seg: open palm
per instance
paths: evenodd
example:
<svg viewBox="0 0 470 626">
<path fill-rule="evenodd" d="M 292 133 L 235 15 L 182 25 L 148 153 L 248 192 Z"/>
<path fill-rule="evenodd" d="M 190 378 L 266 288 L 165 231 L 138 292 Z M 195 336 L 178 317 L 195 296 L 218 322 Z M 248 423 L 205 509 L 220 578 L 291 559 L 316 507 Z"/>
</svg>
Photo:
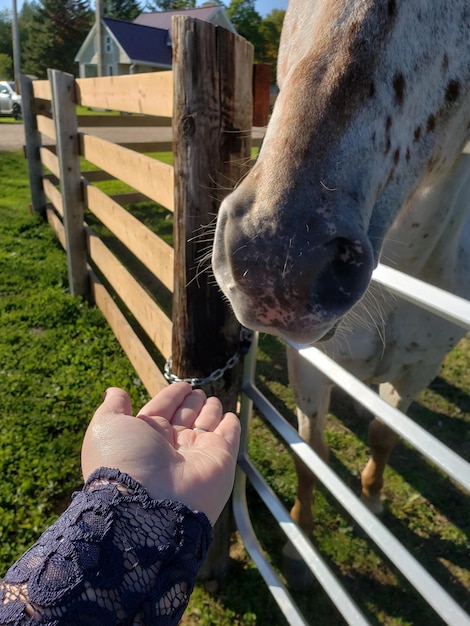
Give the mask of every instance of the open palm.
<svg viewBox="0 0 470 626">
<path fill-rule="evenodd" d="M 207 398 L 202 390 L 193 390 L 188 383 L 176 383 L 166 388 L 151 400 L 133 418 L 130 398 L 126 392 L 118 388 L 108 388 L 103 404 L 97 409 L 85 435 L 82 450 L 82 469 L 85 480 L 98 467 L 116 468 L 130 475 L 143 486 L 152 498 L 177 500 L 196 510 L 204 512 L 213 525 L 224 507 L 232 489 L 240 435 L 239 419 L 232 413 L 223 414 L 221 402 L 215 397 Z"/>
</svg>

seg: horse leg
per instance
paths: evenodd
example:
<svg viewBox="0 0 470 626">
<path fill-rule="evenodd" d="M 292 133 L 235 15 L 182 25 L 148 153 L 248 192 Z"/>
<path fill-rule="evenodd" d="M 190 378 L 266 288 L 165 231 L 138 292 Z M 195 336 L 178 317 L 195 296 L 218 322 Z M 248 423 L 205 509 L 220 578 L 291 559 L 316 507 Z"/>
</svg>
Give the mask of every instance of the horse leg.
<svg viewBox="0 0 470 626">
<path fill-rule="evenodd" d="M 383 474 L 391 453 L 399 439 L 399 436 L 377 418 L 374 418 L 369 426 L 369 442 L 371 450 L 371 456 L 369 460 L 361 474 L 361 483 L 362 491 L 361 498 L 364 503 L 374 514 L 379 514 L 383 512 L 383 507 L 380 496 L 383 485 Z"/>
<path fill-rule="evenodd" d="M 330 381 L 304 359 L 294 349 L 287 347 L 287 353 L 289 380 L 293 390 L 297 406 L 298 434 L 317 452 L 322 459 L 328 462 L 329 452 L 323 436 L 324 423 L 328 410 L 332 386 Z M 302 529 L 308 535 L 312 534 L 314 521 L 312 511 L 312 504 L 315 476 L 295 454 L 294 459 L 297 475 L 298 486 L 294 504 L 291 510 L 291 517 Z M 285 575 L 291 585 L 297 589 L 303 588 L 312 582 L 312 577 L 295 548 L 288 542 L 283 550 Z"/>
<path fill-rule="evenodd" d="M 362 494 L 361 499 L 375 515 L 383 512 L 383 506 L 380 495 L 383 484 L 383 477 L 384 471 L 394 447 L 399 439 L 398 435 L 376 417 L 369 425 L 369 442 L 371 450 L 371 456 L 361 475 Z M 414 398 L 429 385 L 439 370 L 441 361 L 425 365 L 421 362 L 411 368 L 404 374 L 390 383 L 380 384 L 380 397 L 388 403 L 405 414 Z"/>
<path fill-rule="evenodd" d="M 329 459 L 329 450 L 325 442 L 323 431 L 326 412 L 323 405 L 329 406 L 330 388 L 325 385 L 321 398 L 318 394 L 309 403 L 305 402 L 299 403 L 297 407 L 297 415 L 299 435 L 310 445 L 326 463 Z M 294 455 L 294 460 L 297 476 L 297 492 L 295 501 L 290 513 L 293 520 L 297 522 L 304 532 L 308 535 L 312 533 L 314 523 L 312 509 L 313 490 L 317 478 L 298 457 Z"/>
</svg>

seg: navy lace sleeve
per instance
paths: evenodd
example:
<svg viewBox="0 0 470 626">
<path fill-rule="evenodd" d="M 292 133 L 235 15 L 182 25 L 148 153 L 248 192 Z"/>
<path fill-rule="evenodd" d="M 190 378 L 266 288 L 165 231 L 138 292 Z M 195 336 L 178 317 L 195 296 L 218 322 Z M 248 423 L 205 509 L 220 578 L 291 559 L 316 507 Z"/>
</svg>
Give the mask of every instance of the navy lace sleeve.
<svg viewBox="0 0 470 626">
<path fill-rule="evenodd" d="M 68 509 L 10 569 L 0 584 L 0 625 L 5 625 L 130 626 L 177 625 L 187 605 L 197 574 L 211 543 L 212 529 L 206 515 L 192 511 L 180 503 L 152 500 L 141 486 L 130 477 L 115 470 L 101 468 L 92 474 L 81 492 L 75 493 Z"/>
</svg>

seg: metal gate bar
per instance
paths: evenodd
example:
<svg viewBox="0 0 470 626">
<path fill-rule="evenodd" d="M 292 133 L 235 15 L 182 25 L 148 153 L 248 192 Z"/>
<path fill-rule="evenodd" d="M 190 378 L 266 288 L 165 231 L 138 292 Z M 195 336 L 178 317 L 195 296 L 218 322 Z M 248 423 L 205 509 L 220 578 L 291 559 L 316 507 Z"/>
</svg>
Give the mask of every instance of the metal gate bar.
<svg viewBox="0 0 470 626">
<path fill-rule="evenodd" d="M 380 417 L 380 420 L 412 445 L 466 490 L 470 491 L 470 464 L 400 411 L 387 403 L 366 385 L 357 379 L 333 360 L 315 347 L 303 347 L 290 342 L 286 342 L 293 347 L 308 361 L 360 403 L 374 414 Z"/>
<path fill-rule="evenodd" d="M 245 364 L 241 418 L 244 433 L 241 450 L 239 473 L 246 473 L 260 496 L 274 515 L 294 546 L 300 554 L 305 555 L 305 539 L 297 528 L 288 525 L 284 515 L 289 516 L 286 510 L 280 511 L 270 495 L 270 488 L 248 459 L 248 430 L 253 402 L 264 417 L 275 429 L 295 454 L 299 456 L 328 490 L 364 530 L 389 559 L 401 572 L 426 601 L 446 623 L 452 626 L 470 626 L 470 617 L 390 532 L 362 503 L 357 497 L 339 478 L 336 474 L 300 437 L 297 432 L 280 414 L 257 388 L 254 382 L 258 338 L 257 333 Z M 323 571 L 323 564 L 318 569 L 317 552 L 308 550 L 307 565 L 331 597 L 338 593 L 337 586 L 342 589 L 340 603 L 335 599 L 335 604 L 347 623 L 356 623 L 348 621 L 357 614 L 351 613 L 348 596 L 340 582 L 332 576 L 333 580 Z M 257 541 L 245 534 L 248 515 L 244 498 L 244 480 L 237 479 L 238 484 L 234 500 L 234 512 L 236 519 L 244 521 L 239 529 L 243 541 L 249 542 L 251 555 L 258 564 L 263 558 L 270 568 L 269 576 L 276 576 L 276 592 L 282 584 L 265 558 Z M 286 590 L 279 605 L 288 619 L 302 620 L 301 615 Z M 364 386 L 367 392 L 374 396 L 388 409 L 389 405 Z M 302 624 L 302 621 L 289 621 L 290 624 Z M 357 619 L 364 619 L 359 611 Z M 414 427 L 413 421 L 406 418 Z"/>
<path fill-rule="evenodd" d="M 293 521 L 288 512 L 253 464 L 247 457 L 239 459 L 239 468 L 247 477 L 271 513 L 278 521 L 281 528 L 289 540 L 295 547 L 315 577 L 349 625 L 354 626 L 371 626 L 369 622 L 332 572 L 321 556 L 311 543 L 297 524 Z M 237 512 L 236 517 L 238 527 L 238 517 L 241 517 L 240 505 L 234 505 Z M 248 508 L 244 512 L 244 516 L 249 518 Z M 278 576 L 274 573 L 278 582 L 282 585 Z M 301 623 L 305 623 L 298 613 L 296 617 L 302 619 Z M 290 624 L 298 622 L 289 621 Z"/>
<path fill-rule="evenodd" d="M 372 275 L 372 281 L 383 286 L 391 292 L 410 302 L 466 329 L 470 329 L 470 302 L 462 298 L 380 263 Z"/>
<path fill-rule="evenodd" d="M 379 548 L 444 621 L 451 626 L 470 626 L 470 617 L 393 535 L 362 503 L 356 496 L 298 434 L 256 387 L 255 376 L 258 335 L 255 334 L 252 347 L 245 361 L 241 414 L 242 428 L 242 440 L 234 494 L 234 512 L 242 539 L 290 624 L 302 626 L 306 623 L 288 592 L 271 566 L 254 534 L 246 504 L 245 489 L 247 477 L 297 551 L 305 557 L 305 561 L 348 624 L 367 624 L 367 621 L 300 529 L 293 521 L 274 493 L 248 457 L 249 426 L 253 404 L 287 444 L 301 459 L 358 524 L 363 528 Z M 470 490 L 470 464 L 460 457 L 401 412 L 389 405 L 365 385 L 316 348 L 290 343 L 304 358 L 352 396 L 440 468 L 451 478 L 465 489 Z M 470 329 L 470 302 L 380 264 L 373 276 L 374 281 L 383 285 L 398 295 L 466 329 Z"/>
</svg>

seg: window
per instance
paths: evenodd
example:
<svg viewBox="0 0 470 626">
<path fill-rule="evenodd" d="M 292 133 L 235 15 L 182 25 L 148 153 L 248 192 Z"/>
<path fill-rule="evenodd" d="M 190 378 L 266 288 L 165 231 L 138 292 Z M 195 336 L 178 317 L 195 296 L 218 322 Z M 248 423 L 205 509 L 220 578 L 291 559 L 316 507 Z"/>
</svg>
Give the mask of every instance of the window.
<svg viewBox="0 0 470 626">
<path fill-rule="evenodd" d="M 106 51 L 107 53 L 111 53 L 112 51 L 112 41 L 111 37 L 107 36 L 106 39 L 105 43 L 106 47 Z"/>
</svg>

